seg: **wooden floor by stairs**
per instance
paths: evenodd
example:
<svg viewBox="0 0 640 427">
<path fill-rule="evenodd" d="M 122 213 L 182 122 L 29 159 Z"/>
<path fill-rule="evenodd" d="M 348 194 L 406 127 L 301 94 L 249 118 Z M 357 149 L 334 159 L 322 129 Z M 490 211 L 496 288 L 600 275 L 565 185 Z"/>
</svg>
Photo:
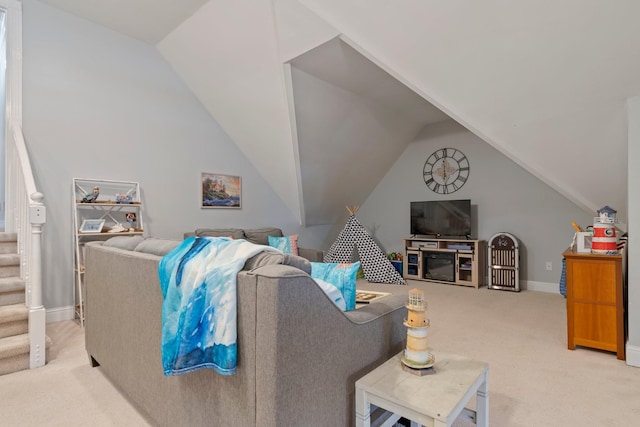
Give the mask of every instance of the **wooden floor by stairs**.
<svg viewBox="0 0 640 427">
<path fill-rule="evenodd" d="M 28 317 L 28 309 L 25 304 L 25 283 L 20 277 L 20 260 L 17 251 L 17 235 L 13 233 L 6 233 L 0 232 L 0 375 L 11 373 L 29 368 L 30 357 L 29 352 Z M 50 341 L 47 337 L 47 349 L 50 345 Z"/>
</svg>

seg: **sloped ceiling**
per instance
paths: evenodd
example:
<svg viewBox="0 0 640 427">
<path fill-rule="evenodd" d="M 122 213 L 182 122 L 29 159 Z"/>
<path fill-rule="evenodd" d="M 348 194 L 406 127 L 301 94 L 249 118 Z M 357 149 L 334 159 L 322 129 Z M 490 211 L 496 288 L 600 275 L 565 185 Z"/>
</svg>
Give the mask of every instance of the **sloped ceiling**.
<svg viewBox="0 0 640 427">
<path fill-rule="evenodd" d="M 295 118 L 297 125 L 302 191 L 307 225 L 334 224 L 344 217 L 344 205 L 362 204 L 370 193 L 408 145 L 424 126 L 449 119 L 445 114 L 360 54 L 341 39 L 335 38 L 291 61 Z"/>
<path fill-rule="evenodd" d="M 425 125 L 448 119 L 446 115 L 385 72 L 337 37 L 291 60 L 292 80 L 298 150 L 298 178 L 302 220 L 305 225 L 331 224 L 344 218 L 344 205 L 362 203 L 409 143 Z M 183 2 L 143 0 L 126 1 L 120 0 L 93 1 L 63 0 L 44 0 L 49 4 L 140 40 L 154 44 L 168 38 L 158 46 L 213 115 L 242 148 L 244 140 L 252 140 L 250 136 L 234 130 L 235 124 L 223 111 L 230 111 L 229 104 L 213 105 L 221 99 L 220 92 L 211 83 L 209 71 L 220 73 L 220 66 L 206 66 L 207 44 L 194 43 L 189 49 L 175 48 L 182 55 L 192 49 L 198 49 L 189 59 L 169 53 L 169 44 L 187 30 L 181 28 L 175 35 L 168 37 L 181 23 L 195 29 L 199 22 L 206 26 L 216 24 L 209 19 L 187 19 L 207 1 L 187 1 Z M 279 3 L 280 33 L 287 19 L 298 25 L 301 17 L 306 26 L 322 24 L 297 2 L 286 0 Z M 244 144 L 247 157 L 260 169 L 260 161 L 269 157 L 265 154 L 256 156 L 256 148 Z M 296 46 L 297 31 L 289 31 L 285 37 L 291 37 L 291 46 Z M 196 71 L 189 70 L 193 61 L 200 61 Z M 219 56 L 218 49 L 208 49 L 209 54 Z M 250 109 L 244 108 L 241 114 L 250 115 Z M 263 168 L 265 178 L 269 180 L 269 171 Z M 210 33 L 213 40 L 222 38 Z M 208 14 L 206 7 L 200 15 Z M 247 129 L 243 122 L 240 128 Z"/>
<path fill-rule="evenodd" d="M 246 63 L 255 53 L 232 57 L 247 70 L 268 69 L 267 88 L 278 100 L 272 104 L 263 102 L 262 111 L 281 120 L 270 139 L 286 159 L 299 160 L 296 173 L 287 163 L 286 173 L 295 176 L 305 208 L 301 210 L 311 222 L 330 221 L 331 213 L 325 208 L 338 183 L 360 178 L 370 184 L 383 177 L 386 163 L 380 160 L 365 172 L 356 173 L 356 153 L 344 150 L 348 165 L 326 154 L 327 148 L 354 144 L 360 156 L 378 152 L 390 159 L 406 137 L 398 133 L 395 144 L 381 142 L 368 133 L 372 119 L 385 110 L 381 128 L 392 129 L 399 123 L 387 116 L 395 107 L 379 100 L 388 83 L 377 85 L 371 95 L 363 95 L 366 78 L 346 80 L 341 72 L 354 64 L 328 66 L 329 62 L 304 55 L 294 59 L 292 73 L 296 117 L 298 153 L 291 154 L 283 86 L 273 71 L 285 61 L 277 52 L 281 25 L 275 18 L 274 9 L 289 7 L 291 23 L 301 10 L 347 37 L 350 43 L 400 79 L 421 96 L 590 213 L 607 203 L 617 208 L 621 222 L 626 222 L 627 196 L 626 150 L 626 99 L 640 94 L 640 39 L 635 18 L 640 15 L 640 2 L 624 1 L 613 6 L 599 0 L 505 2 L 500 0 L 477 2 L 402 2 L 346 0 L 276 0 L 261 2 L 246 0 L 186 1 L 121 0 L 44 0 L 45 2 L 150 43 L 168 46 L 164 55 L 218 121 L 217 110 L 229 116 L 226 122 L 233 124 L 233 115 L 268 128 L 258 108 L 247 116 L 241 101 L 235 105 L 223 97 L 216 101 L 218 87 L 195 84 L 193 71 L 221 52 L 207 47 L 213 43 L 238 52 L 266 39 L 268 54 L 258 54 L 253 65 Z M 287 198 L 289 184 L 260 165 L 261 159 L 247 148 L 245 153 L 282 197 Z M 220 38 L 211 20 L 233 8 L 238 30 Z M 315 54 L 348 58 L 344 44 L 323 46 Z M 336 128 L 337 113 L 330 106 L 342 105 L 343 128 Z M 201 48 L 189 58 L 179 53 L 197 44 Z M 312 97 L 324 105 L 314 111 L 320 117 L 312 119 Z M 312 182 L 323 172 L 329 176 L 321 186 Z M 251 139 L 238 132 L 237 144 L 241 147 Z M 240 17 L 243 11 L 252 23 L 250 32 Z M 269 19 L 256 36 L 253 24 Z M 287 34 L 289 41 L 298 38 L 305 28 Z M 285 202 L 295 211 L 295 197 Z M 201 72 L 215 76 L 216 67 Z M 359 111 L 346 105 L 369 107 Z M 367 197 L 365 186 L 357 197 Z M 352 188 L 348 204 L 355 203 Z M 257 73 L 244 80 L 261 78 Z M 195 23 L 200 25 L 196 30 L 188 31 Z M 234 75 L 230 66 L 225 77 Z M 363 75 L 378 73 L 369 69 Z"/>
<path fill-rule="evenodd" d="M 640 39 L 636 19 L 640 11 L 640 2 L 618 2 L 615 7 L 597 0 L 559 2 L 548 0 L 513 2 L 490 0 L 479 2 L 403 2 L 400 8 L 397 2 L 344 0 L 300 0 L 300 2 L 382 63 L 393 67 L 394 73 L 411 82 L 411 87 L 460 123 L 588 212 L 607 204 L 616 207 L 621 222 L 627 222 L 627 142 L 626 101 L 640 92 Z"/>
<path fill-rule="evenodd" d="M 194 14 L 202 6 L 209 0 L 41 0 L 42 2 L 134 38 L 155 45 L 187 18 Z"/>
</svg>

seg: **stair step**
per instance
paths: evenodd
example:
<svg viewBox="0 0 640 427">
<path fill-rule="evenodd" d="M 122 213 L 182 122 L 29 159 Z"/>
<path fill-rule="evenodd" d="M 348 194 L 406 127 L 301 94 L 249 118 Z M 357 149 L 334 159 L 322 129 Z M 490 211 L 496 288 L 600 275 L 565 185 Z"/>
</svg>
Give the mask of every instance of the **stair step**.
<svg viewBox="0 0 640 427">
<path fill-rule="evenodd" d="M 4 267 L 0 266 L 0 278 L 7 277 L 19 276 L 20 272 L 20 267 L 18 266 L 12 266 Z"/>
<path fill-rule="evenodd" d="M 3 375 L 23 370 L 29 369 L 30 362 L 29 349 L 30 344 L 28 333 L 8 337 L 0 338 L 0 375 Z M 50 338 L 46 337 L 45 361 L 48 361 L 48 350 L 52 342 Z"/>
<path fill-rule="evenodd" d="M 29 310 L 25 304 L 15 304 L 13 305 L 0 306 L 0 324 L 10 322 L 28 319 Z"/>
<path fill-rule="evenodd" d="M 0 232 L 0 254 L 15 254 L 18 252 L 17 237 L 17 233 L 8 233 Z"/>
<path fill-rule="evenodd" d="M 20 277 L 20 258 L 17 252 L 17 234 L 0 232 L 0 375 L 7 374 L 30 368 L 30 345 L 28 332 L 29 326 L 29 310 L 24 303 L 25 299 L 25 282 Z M 47 357 L 48 351 L 52 341 L 46 336 L 45 361 Z"/>
<path fill-rule="evenodd" d="M 0 242 L 0 254 L 13 254 L 17 253 L 17 242 Z"/>
<path fill-rule="evenodd" d="M 15 254 L 0 254 L 0 267 L 4 267 L 19 266 L 20 262 L 20 258 L 18 254 L 14 253 Z"/>
<path fill-rule="evenodd" d="M 0 278 L 5 277 L 20 276 L 20 258 L 18 254 L 0 254 Z"/>
<path fill-rule="evenodd" d="M 29 352 L 29 337 L 28 333 L 23 333 L 23 334 L 0 338 L 0 360 L 6 358 L 12 357 Z"/>
<path fill-rule="evenodd" d="M 0 277 L 0 293 L 7 292 L 24 291 L 25 287 L 25 282 L 20 277 L 14 276 L 8 277 Z"/>
<path fill-rule="evenodd" d="M 23 334 L 28 332 L 29 324 L 28 320 L 29 312 L 28 308 L 23 304 L 13 304 L 15 305 L 0 306 L 0 338 Z"/>
<path fill-rule="evenodd" d="M 0 232 L 0 242 L 17 242 L 17 233 Z"/>
<path fill-rule="evenodd" d="M 15 254 L 0 254 L 0 278 L 16 276 L 20 276 L 20 259 L 19 255 L 14 253 Z"/>
<path fill-rule="evenodd" d="M 25 303 L 25 281 L 15 276 L 9 277 L 0 277 L 0 306 L 2 306 Z"/>
</svg>

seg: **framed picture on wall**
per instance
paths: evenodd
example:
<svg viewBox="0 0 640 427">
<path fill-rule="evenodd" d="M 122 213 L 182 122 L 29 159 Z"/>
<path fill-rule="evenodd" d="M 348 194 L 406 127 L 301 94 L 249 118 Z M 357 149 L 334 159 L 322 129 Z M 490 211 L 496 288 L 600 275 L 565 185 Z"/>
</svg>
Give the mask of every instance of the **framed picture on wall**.
<svg viewBox="0 0 640 427">
<path fill-rule="evenodd" d="M 241 209 L 241 176 L 212 173 L 202 173 L 201 180 L 201 208 L 232 208 Z"/>
</svg>

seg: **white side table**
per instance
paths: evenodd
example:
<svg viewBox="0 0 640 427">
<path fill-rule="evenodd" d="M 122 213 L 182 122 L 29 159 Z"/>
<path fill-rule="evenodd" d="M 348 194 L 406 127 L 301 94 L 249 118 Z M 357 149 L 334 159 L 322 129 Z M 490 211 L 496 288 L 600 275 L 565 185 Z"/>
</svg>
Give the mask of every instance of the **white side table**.
<svg viewBox="0 0 640 427">
<path fill-rule="evenodd" d="M 401 363 L 401 352 L 356 382 L 356 427 L 370 427 L 372 415 L 370 408 L 373 405 L 395 414 L 382 425 L 390 425 L 402 416 L 415 423 L 438 427 L 451 426 L 460 414 L 474 422 L 481 427 L 489 427 L 488 364 L 460 356 L 430 350 L 435 356 L 434 374 L 418 376 L 404 370 Z M 476 412 L 464 407 L 474 394 L 476 395 Z"/>
</svg>

